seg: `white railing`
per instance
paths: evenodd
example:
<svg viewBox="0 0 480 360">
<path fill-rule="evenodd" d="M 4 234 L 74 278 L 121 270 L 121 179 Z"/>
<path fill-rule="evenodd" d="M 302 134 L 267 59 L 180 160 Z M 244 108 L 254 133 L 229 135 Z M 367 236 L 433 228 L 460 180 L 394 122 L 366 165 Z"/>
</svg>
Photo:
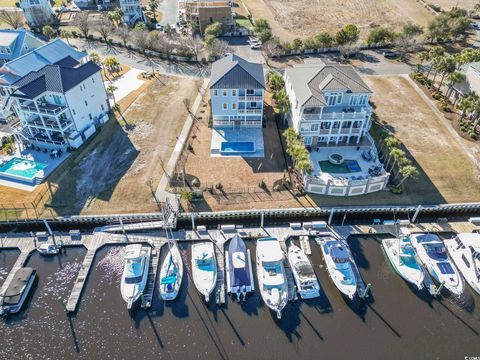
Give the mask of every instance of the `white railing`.
<svg viewBox="0 0 480 360">
<path fill-rule="evenodd" d="M 309 114 L 303 113 L 301 117 L 303 119 L 301 120 L 310 121 L 333 120 L 340 119 L 364 119 L 372 113 L 371 109 L 366 108 L 362 108 L 361 111 L 347 112 L 340 111 L 338 112 L 326 112 L 313 114 Z"/>
<path fill-rule="evenodd" d="M 239 100 L 246 101 L 262 101 L 263 99 L 261 95 L 240 95 L 238 96 Z"/>
<path fill-rule="evenodd" d="M 262 109 L 238 109 L 238 113 L 241 114 L 260 114 L 262 113 Z"/>
</svg>

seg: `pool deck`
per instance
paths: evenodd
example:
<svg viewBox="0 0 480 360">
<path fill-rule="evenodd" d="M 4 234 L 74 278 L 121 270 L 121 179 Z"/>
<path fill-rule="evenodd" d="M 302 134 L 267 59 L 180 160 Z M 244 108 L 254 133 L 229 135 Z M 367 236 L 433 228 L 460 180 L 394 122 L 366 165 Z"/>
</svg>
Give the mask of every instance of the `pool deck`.
<svg viewBox="0 0 480 360">
<path fill-rule="evenodd" d="M 211 157 L 232 157 L 255 158 L 264 158 L 264 149 L 263 128 L 244 128 L 222 127 L 217 127 L 212 130 L 211 149 Z M 221 154 L 221 146 L 222 142 L 250 142 L 254 143 L 255 152 L 236 154 Z"/>
</svg>

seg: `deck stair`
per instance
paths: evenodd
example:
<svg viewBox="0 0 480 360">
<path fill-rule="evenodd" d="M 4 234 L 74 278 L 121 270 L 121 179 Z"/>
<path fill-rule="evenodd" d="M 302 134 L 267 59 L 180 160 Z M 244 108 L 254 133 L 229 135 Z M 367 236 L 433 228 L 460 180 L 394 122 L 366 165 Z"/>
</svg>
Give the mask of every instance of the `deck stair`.
<svg viewBox="0 0 480 360">
<path fill-rule="evenodd" d="M 151 253 L 150 262 L 148 272 L 147 284 L 143 293 L 141 307 L 145 309 L 150 308 L 152 304 L 153 295 L 156 287 L 155 285 L 160 255 L 160 247 L 153 245 Z"/>
<path fill-rule="evenodd" d="M 226 300 L 225 287 L 225 264 L 224 245 L 221 243 L 214 243 L 215 249 L 217 265 L 217 281 L 215 289 L 215 298 L 217 304 L 224 304 Z"/>
</svg>

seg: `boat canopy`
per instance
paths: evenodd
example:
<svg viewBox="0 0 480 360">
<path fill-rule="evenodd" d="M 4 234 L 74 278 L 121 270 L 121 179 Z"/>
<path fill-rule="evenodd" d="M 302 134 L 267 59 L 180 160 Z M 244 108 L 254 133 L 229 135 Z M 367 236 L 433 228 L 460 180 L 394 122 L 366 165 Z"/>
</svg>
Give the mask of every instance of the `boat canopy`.
<svg viewBox="0 0 480 360">
<path fill-rule="evenodd" d="M 22 296 L 23 292 L 31 277 L 35 275 L 35 270 L 30 267 L 25 267 L 18 269 L 12 280 L 3 295 L 2 301 L 2 305 L 14 305 L 18 304 Z"/>
<path fill-rule="evenodd" d="M 275 238 L 262 238 L 257 241 L 257 253 L 260 253 L 261 255 L 262 262 L 277 262 L 283 260 L 283 253 L 280 246 L 279 241 Z"/>
<path fill-rule="evenodd" d="M 315 275 L 314 271 L 312 267 L 308 262 L 304 261 L 300 262 L 295 264 L 295 268 L 297 271 L 300 277 L 306 279 L 315 277 Z"/>
<path fill-rule="evenodd" d="M 330 245 L 330 253 L 333 258 L 340 260 L 347 260 L 349 259 L 349 255 L 347 250 L 345 246 L 339 242 L 334 244 Z"/>
<path fill-rule="evenodd" d="M 441 241 L 437 234 L 426 233 L 428 234 L 416 234 L 412 235 L 416 240 L 419 243 L 432 243 L 430 242 L 437 243 L 441 243 Z"/>
</svg>

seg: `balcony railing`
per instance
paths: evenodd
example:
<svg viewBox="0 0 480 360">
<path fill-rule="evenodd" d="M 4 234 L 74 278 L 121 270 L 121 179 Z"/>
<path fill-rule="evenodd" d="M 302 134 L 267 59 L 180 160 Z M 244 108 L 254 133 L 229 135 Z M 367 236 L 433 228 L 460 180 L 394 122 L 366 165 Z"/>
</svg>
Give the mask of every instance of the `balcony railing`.
<svg viewBox="0 0 480 360">
<path fill-rule="evenodd" d="M 20 107 L 23 111 L 27 111 L 32 112 L 45 114 L 52 115 L 57 115 L 67 109 L 67 107 L 62 105 L 51 104 L 45 103 L 41 104 L 37 104 L 37 108 L 34 103 L 28 103 L 24 104 L 21 104 Z"/>
<path fill-rule="evenodd" d="M 241 114 L 260 114 L 262 113 L 262 109 L 238 109 L 238 113 Z"/>
<path fill-rule="evenodd" d="M 315 131 L 309 131 L 301 130 L 301 134 L 316 135 L 314 134 L 326 135 L 324 134 L 329 135 L 329 134 L 333 135 L 342 134 L 353 134 L 360 133 L 360 132 L 362 128 L 360 127 L 354 127 L 350 129 L 350 127 L 346 128 L 324 129 L 322 129 Z"/>
<path fill-rule="evenodd" d="M 261 95 L 239 95 L 238 98 L 239 100 L 244 101 L 262 101 L 263 99 Z"/>
<path fill-rule="evenodd" d="M 371 108 L 361 108 L 361 111 L 341 111 L 340 108 L 338 112 L 332 111 L 324 111 L 323 113 L 307 114 L 302 114 L 302 120 L 309 121 L 331 120 L 344 119 L 364 119 L 371 114 Z"/>
<path fill-rule="evenodd" d="M 68 119 L 64 119 L 59 121 L 60 125 L 60 128 L 57 122 L 58 121 L 50 120 L 46 120 L 42 121 L 38 116 L 31 116 L 26 120 L 25 125 L 26 125 L 38 128 L 49 130 L 59 131 L 64 130 L 71 126 L 73 123 L 72 121 Z"/>
</svg>

